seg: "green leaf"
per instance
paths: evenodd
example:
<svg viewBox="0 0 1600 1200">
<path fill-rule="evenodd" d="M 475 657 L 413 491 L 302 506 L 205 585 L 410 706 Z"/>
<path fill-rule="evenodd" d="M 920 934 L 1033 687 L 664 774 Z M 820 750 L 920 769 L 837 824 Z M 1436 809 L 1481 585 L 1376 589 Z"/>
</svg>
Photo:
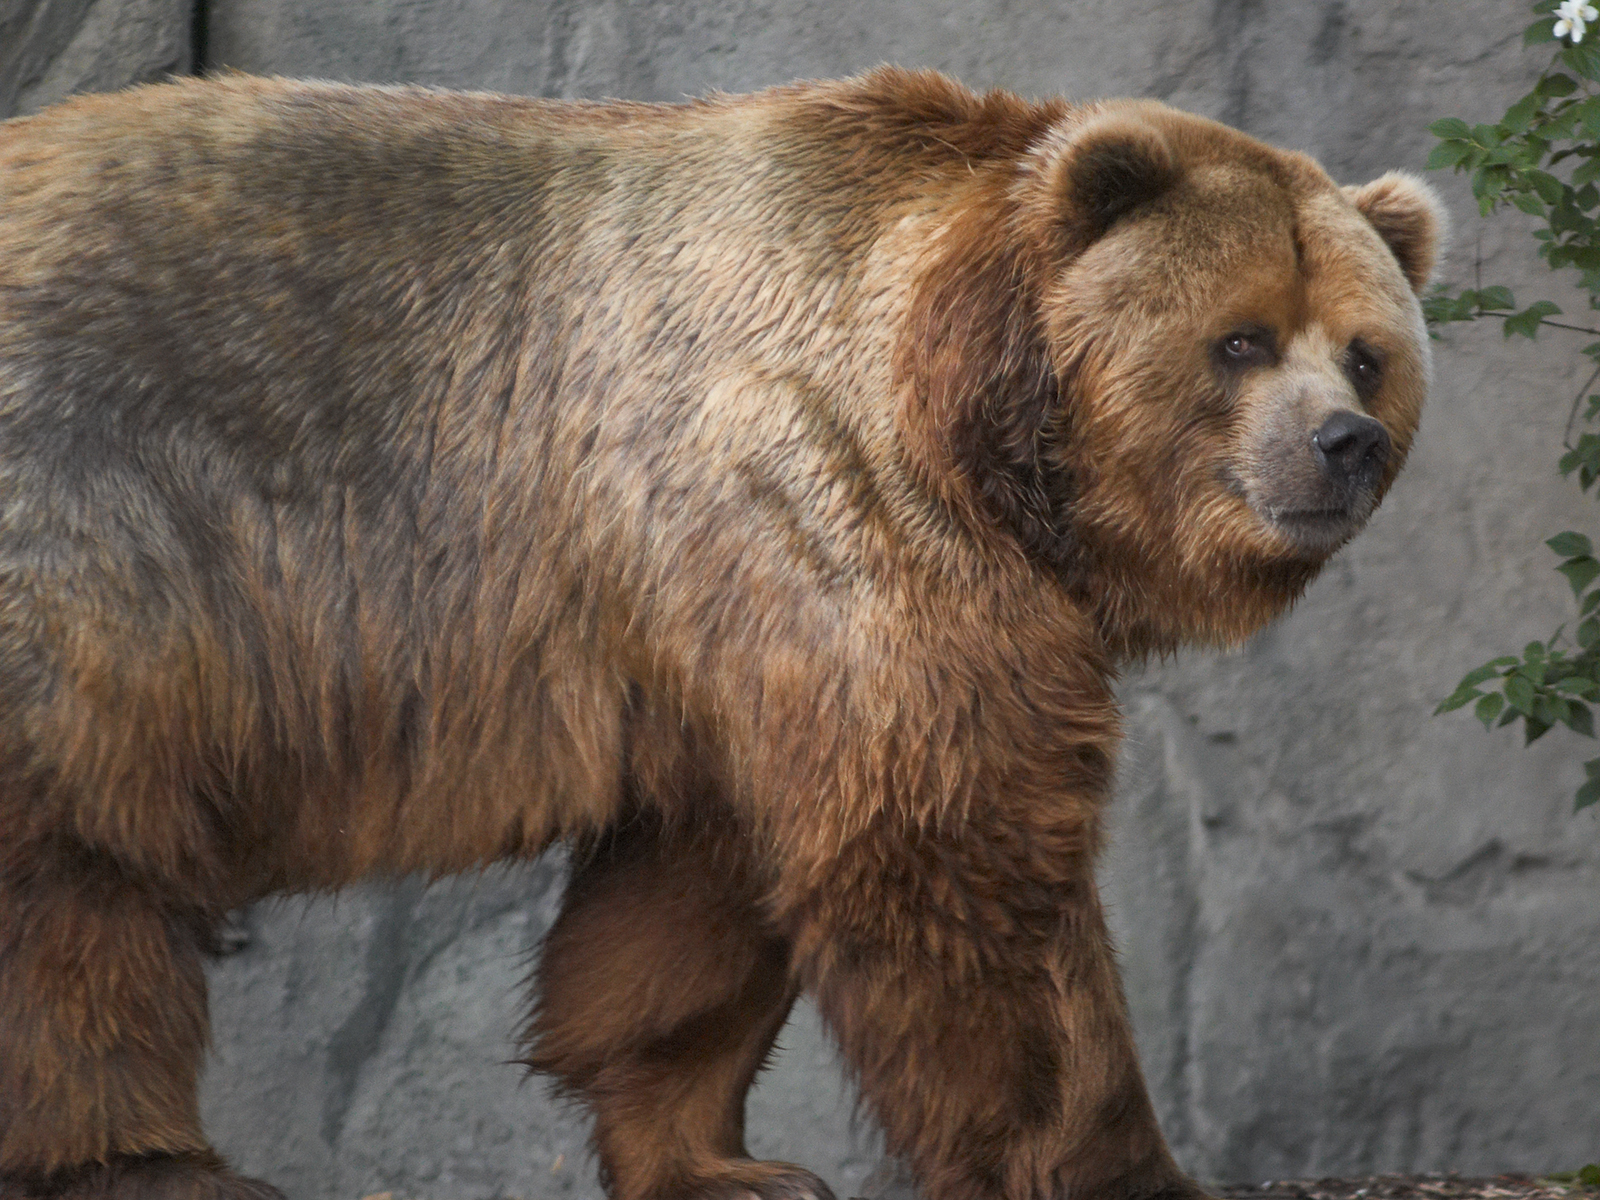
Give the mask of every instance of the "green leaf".
<svg viewBox="0 0 1600 1200">
<path fill-rule="evenodd" d="M 1563 199 L 1566 189 L 1559 179 L 1541 170 L 1530 170 L 1525 174 L 1528 181 L 1542 199 L 1548 203 L 1555 204 Z"/>
<path fill-rule="evenodd" d="M 1555 569 L 1567 578 L 1576 596 L 1581 596 L 1584 591 L 1600 574 L 1600 562 L 1590 556 L 1572 557 Z"/>
<path fill-rule="evenodd" d="M 1593 472 L 1600 469 L 1600 435 L 1585 433 L 1579 436 L 1577 445 L 1561 457 L 1558 466 L 1562 475 L 1569 475 L 1574 469 L 1585 468 Z"/>
<path fill-rule="evenodd" d="M 1556 41 L 1556 36 L 1553 31 L 1554 21 L 1550 19 L 1541 19 L 1529 25 L 1525 30 L 1523 36 L 1523 46 L 1529 46 Z M 1564 78 L 1562 75 L 1555 78 Z"/>
<path fill-rule="evenodd" d="M 1429 131 L 1440 139 L 1463 140 L 1471 137 L 1471 130 L 1465 121 L 1458 118 L 1451 117 L 1438 120 L 1428 126 Z"/>
<path fill-rule="evenodd" d="M 1600 779 L 1591 779 L 1578 789 L 1575 797 L 1574 812 L 1580 812 L 1586 808 L 1600 802 Z"/>
<path fill-rule="evenodd" d="M 1577 1172 L 1577 1181 L 1586 1187 L 1595 1188 L 1600 1188 L 1600 1164 L 1591 1163 L 1586 1165 Z"/>
<path fill-rule="evenodd" d="M 1542 95 L 1553 98 L 1561 98 L 1571 94 L 1577 87 L 1576 82 L 1567 75 L 1557 73 L 1543 76 L 1537 85 L 1536 90 Z"/>
<path fill-rule="evenodd" d="M 1506 319 L 1503 332 L 1506 337 L 1520 334 L 1531 339 L 1536 337 L 1539 324 L 1544 317 L 1560 313 L 1562 310 L 1552 302 L 1542 299 L 1519 313 Z"/>
<path fill-rule="evenodd" d="M 1591 738 L 1595 736 L 1592 712 L 1587 705 L 1576 701 L 1570 701 L 1567 706 L 1567 711 L 1563 718 L 1564 722 L 1575 732 Z"/>
<path fill-rule="evenodd" d="M 1474 310 L 1476 293 L 1468 291 L 1453 296 L 1444 285 L 1437 285 L 1423 299 L 1422 305 L 1425 319 L 1429 324 L 1471 320 L 1477 315 Z"/>
<path fill-rule="evenodd" d="M 1485 695 L 1479 699 L 1474 708 L 1474 716 L 1482 722 L 1487 729 L 1501 712 L 1505 702 L 1504 696 L 1496 692 Z"/>
<path fill-rule="evenodd" d="M 1547 733 L 1552 726 L 1550 722 L 1537 717 L 1530 716 L 1526 719 L 1525 728 L 1525 737 L 1524 746 L 1529 745 Z"/>
<path fill-rule="evenodd" d="M 1481 168 L 1476 170 L 1472 179 L 1472 188 L 1475 195 L 1494 197 L 1508 184 L 1510 176 L 1508 168 L 1503 165 L 1486 162 Z"/>
<path fill-rule="evenodd" d="M 1526 130 L 1542 103 L 1542 98 L 1536 91 L 1521 98 L 1507 110 L 1500 124 L 1503 128 L 1519 134 Z"/>
<path fill-rule="evenodd" d="M 1565 531 L 1546 540 L 1546 545 L 1557 554 L 1567 558 L 1593 555 L 1593 549 L 1590 540 L 1587 536 L 1571 531 Z"/>
<path fill-rule="evenodd" d="M 1565 258 L 1587 270 L 1600 268 L 1600 247 L 1581 245 L 1574 242 L 1569 242 L 1552 248 L 1552 255 L 1556 249 L 1563 251 Z M 1583 229 L 1587 236 L 1588 226 L 1593 223 L 1581 214 L 1574 214 L 1577 223 L 1576 227 Z M 1564 217 L 1566 209 L 1552 214 L 1552 222 L 1559 216 Z"/>
<path fill-rule="evenodd" d="M 1546 213 L 1546 208 L 1543 202 L 1537 196 L 1526 193 L 1517 192 L 1512 194 L 1510 198 L 1512 204 L 1521 211 L 1536 217 L 1544 217 Z"/>
<path fill-rule="evenodd" d="M 1581 239 L 1587 238 L 1591 231 L 1592 222 L 1575 203 L 1563 203 L 1554 207 L 1549 216 L 1550 229 L 1561 234 L 1577 234 L 1578 238 L 1553 248 L 1562 250 L 1571 261 L 1586 269 L 1600 266 L 1600 252 L 1590 246 L 1581 244 Z"/>
<path fill-rule="evenodd" d="M 1532 714 L 1533 708 L 1534 690 L 1533 683 L 1523 674 L 1514 674 L 1507 678 L 1504 689 L 1507 702 L 1515 709 L 1526 716 Z"/>
<path fill-rule="evenodd" d="M 1485 694 L 1478 689 L 1473 687 L 1460 687 L 1437 706 L 1433 714 L 1437 716 L 1463 707 L 1473 699 Z"/>
<path fill-rule="evenodd" d="M 1502 666 L 1510 664 L 1504 660 L 1495 660 L 1471 671 L 1458 683 L 1458 689 L 1473 687 L 1498 675 Z M 1510 658 L 1511 663 L 1518 661 Z"/>
<path fill-rule="evenodd" d="M 1473 148 L 1470 143 L 1459 141 L 1447 141 L 1436 145 L 1430 153 L 1425 164 L 1425 169 L 1436 170 L 1459 165 L 1471 154 Z"/>
<path fill-rule="evenodd" d="M 1597 57 L 1590 46 L 1581 44 L 1576 46 L 1570 46 L 1563 50 L 1560 55 L 1562 61 L 1569 70 L 1582 77 L 1594 81 L 1600 81 L 1600 57 Z"/>
<path fill-rule="evenodd" d="M 1558 691 L 1585 697 L 1590 697 L 1600 694 L 1600 683 L 1593 678 L 1582 674 L 1568 675 L 1551 685 Z"/>
<path fill-rule="evenodd" d="M 1580 615 L 1585 615 L 1589 613 L 1598 605 L 1600 605 L 1600 589 L 1590 593 L 1584 597 L 1580 610 Z"/>
<path fill-rule="evenodd" d="M 1513 293 L 1508 287 L 1501 285 L 1493 285 L 1475 293 L 1478 307 L 1484 311 L 1510 310 L 1515 309 L 1516 305 Z"/>
</svg>

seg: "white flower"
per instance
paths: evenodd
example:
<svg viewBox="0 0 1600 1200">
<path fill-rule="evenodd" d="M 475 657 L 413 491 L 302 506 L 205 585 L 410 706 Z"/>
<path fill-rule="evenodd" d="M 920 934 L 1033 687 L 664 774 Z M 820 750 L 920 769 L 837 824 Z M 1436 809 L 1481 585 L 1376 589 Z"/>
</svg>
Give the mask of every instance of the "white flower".
<svg viewBox="0 0 1600 1200">
<path fill-rule="evenodd" d="M 1580 43 L 1585 36 L 1587 23 L 1600 20 L 1600 10 L 1586 0 L 1563 0 L 1556 11 L 1557 19 L 1552 30 L 1557 37 L 1569 37 L 1574 45 Z"/>
</svg>

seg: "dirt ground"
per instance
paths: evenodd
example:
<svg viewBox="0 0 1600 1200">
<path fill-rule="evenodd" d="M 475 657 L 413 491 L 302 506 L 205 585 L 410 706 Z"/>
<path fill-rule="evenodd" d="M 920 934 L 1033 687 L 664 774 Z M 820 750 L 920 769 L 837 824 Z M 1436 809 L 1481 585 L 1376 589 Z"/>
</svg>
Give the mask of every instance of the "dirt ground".
<svg viewBox="0 0 1600 1200">
<path fill-rule="evenodd" d="M 1388 1174 L 1337 1178 L 1287 1180 L 1208 1187 L 1209 1192 L 1226 1200 L 1600 1200 L 1600 1188 L 1586 1187 L 1573 1176 L 1541 1177 L 1510 1175 L 1477 1178 L 1452 1175 Z M 888 1160 L 864 1182 L 861 1200 L 918 1200 L 908 1173 L 895 1160 Z"/>
<path fill-rule="evenodd" d="M 1224 1186 L 1212 1190 L 1226 1200 L 1587 1200 L 1600 1196 L 1600 1191 L 1586 1187 L 1570 1178 L 1505 1175 L 1483 1178 L 1429 1175 L 1378 1175 L 1341 1178 L 1288 1180 Z"/>
</svg>

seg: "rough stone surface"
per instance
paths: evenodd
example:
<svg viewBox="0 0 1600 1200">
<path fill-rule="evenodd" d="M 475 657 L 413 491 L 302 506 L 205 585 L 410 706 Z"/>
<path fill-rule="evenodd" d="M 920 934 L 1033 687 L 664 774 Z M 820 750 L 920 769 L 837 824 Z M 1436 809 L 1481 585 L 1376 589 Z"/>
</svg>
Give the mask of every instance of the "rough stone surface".
<svg viewBox="0 0 1600 1200">
<path fill-rule="evenodd" d="M 32 112 L 77 92 L 107 91 L 190 71 L 194 0 L 5 0 L 0 3 L 0 118 Z"/>
<path fill-rule="evenodd" d="M 1438 347 L 1436 393 L 1410 467 L 1366 534 L 1340 555 L 1292 616 L 1242 649 L 1136 669 L 1127 677 L 1128 739 L 1105 887 L 1122 947 L 1129 998 L 1156 1104 L 1181 1162 L 1203 1178 L 1235 1181 L 1385 1171 L 1537 1172 L 1600 1156 L 1600 819 L 1569 814 L 1587 748 L 1558 732 L 1524 752 L 1508 730 L 1486 736 L 1468 717 L 1428 715 L 1466 669 L 1565 621 L 1571 603 L 1541 539 L 1565 527 L 1594 528 L 1594 507 L 1553 472 L 1581 342 L 1503 343 L 1498 331 L 1464 329 Z M 1491 119 L 1538 73 L 1543 53 L 1518 49 L 1524 6 L 1496 0 L 1387 0 L 1049 0 L 892 0 L 869 6 L 847 0 L 552 0 L 212 0 L 206 66 L 373 81 L 406 80 L 554 95 L 664 98 L 852 72 L 886 59 L 1031 93 L 1153 95 L 1316 155 L 1348 182 L 1424 160 L 1432 118 Z M 559 899 L 558 862 L 423 888 L 417 882 L 260 906 L 244 918 L 248 944 L 213 970 L 217 1054 L 203 1098 L 219 1146 L 299 1200 L 350 1199 L 376 1191 L 440 1200 L 597 1194 L 581 1122 L 510 1065 L 528 953 Z M 812 1165 L 844 1196 L 860 1189 L 878 1154 L 811 1010 L 801 1008 L 750 1111 L 751 1150 Z M 0 112 L 87 86 L 114 86 L 164 70 L 149 38 L 87 37 L 155 4 L 58 0 L 7 7 L 0 1 Z M 1462 181 L 1439 177 L 1458 226 L 1446 276 L 1502 281 L 1574 305 L 1534 264 L 1519 217 L 1479 222 Z M 906 1187 L 890 1167 L 868 1190 L 901 1200 Z"/>
<path fill-rule="evenodd" d="M 420 880 L 356 889 L 318 900 L 289 899 L 257 905 L 240 922 L 241 949 L 218 962 L 210 975 L 216 1050 L 202 1090 L 207 1123 L 218 1145 L 242 1171 L 268 1177 L 294 1200 L 357 1198 L 377 1192 L 467 1200 L 495 1197 L 599 1197 L 583 1119 L 516 1063 L 514 1033 L 527 1015 L 524 981 L 537 958 L 531 951 L 558 909 L 565 872 L 559 854 L 534 865 L 424 885 Z M 836 1059 L 810 1006 L 797 1013 L 780 1041 L 786 1049 L 749 1102 L 750 1150 L 763 1157 L 820 1162 L 844 1195 L 852 1194 L 882 1153 L 875 1130 L 855 1123 Z"/>
</svg>

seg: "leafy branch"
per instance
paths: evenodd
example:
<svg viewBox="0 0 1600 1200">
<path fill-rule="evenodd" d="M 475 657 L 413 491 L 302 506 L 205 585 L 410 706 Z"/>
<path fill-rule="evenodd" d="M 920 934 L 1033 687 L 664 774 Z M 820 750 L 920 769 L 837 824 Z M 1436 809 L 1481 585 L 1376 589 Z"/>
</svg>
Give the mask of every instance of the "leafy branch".
<svg viewBox="0 0 1600 1200">
<path fill-rule="evenodd" d="M 1590 312 L 1600 309 L 1600 48 L 1582 43 L 1583 27 L 1557 37 L 1556 0 L 1539 0 L 1531 6 L 1539 17 L 1524 32 L 1524 45 L 1556 43 L 1558 49 L 1532 90 L 1511 106 L 1498 122 L 1474 124 L 1448 117 L 1429 126 L 1437 140 L 1427 167 L 1467 173 L 1483 217 L 1509 205 L 1544 222 L 1533 234 L 1540 255 L 1553 270 L 1575 270 Z M 1439 714 L 1471 706 L 1487 730 L 1521 721 L 1527 744 L 1560 725 L 1584 737 L 1595 738 L 1593 704 L 1600 701 L 1600 577 L 1600 560 L 1588 535 L 1568 530 L 1546 540 L 1574 594 L 1577 612 L 1571 635 L 1565 623 L 1544 640 L 1529 642 L 1519 655 L 1503 654 L 1470 671 L 1435 711 Z M 1600 329 L 1566 319 L 1559 305 L 1543 299 L 1519 309 L 1513 292 L 1501 284 L 1469 289 L 1436 288 L 1424 301 L 1424 314 L 1433 330 L 1450 322 L 1499 319 L 1505 336 L 1536 338 L 1541 327 L 1600 337 Z M 1590 431 L 1600 413 L 1600 395 L 1588 394 L 1600 378 L 1600 339 L 1577 351 L 1594 365 L 1569 412 L 1558 469 L 1588 494 L 1600 479 L 1600 433 Z M 1600 756 L 1585 763 L 1586 780 L 1576 791 L 1575 810 L 1600 803 Z M 1581 409 L 1584 429 L 1573 438 Z"/>
</svg>

